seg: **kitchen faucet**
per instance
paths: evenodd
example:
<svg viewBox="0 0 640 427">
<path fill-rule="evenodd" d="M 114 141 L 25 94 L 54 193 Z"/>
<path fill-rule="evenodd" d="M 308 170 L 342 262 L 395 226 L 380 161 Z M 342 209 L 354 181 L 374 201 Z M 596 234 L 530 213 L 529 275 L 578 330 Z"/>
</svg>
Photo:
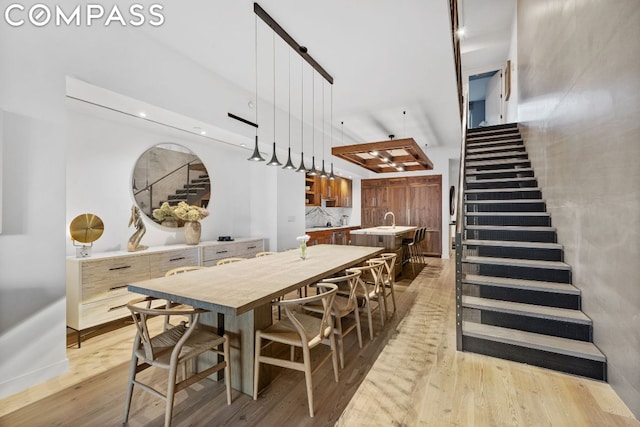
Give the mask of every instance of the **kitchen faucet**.
<svg viewBox="0 0 640 427">
<path fill-rule="evenodd" d="M 395 214 L 391 211 L 389 211 L 385 213 L 383 220 L 386 220 L 387 216 L 390 215 L 392 216 L 392 228 L 396 229 L 394 228 L 396 227 L 395 218 Z"/>
</svg>

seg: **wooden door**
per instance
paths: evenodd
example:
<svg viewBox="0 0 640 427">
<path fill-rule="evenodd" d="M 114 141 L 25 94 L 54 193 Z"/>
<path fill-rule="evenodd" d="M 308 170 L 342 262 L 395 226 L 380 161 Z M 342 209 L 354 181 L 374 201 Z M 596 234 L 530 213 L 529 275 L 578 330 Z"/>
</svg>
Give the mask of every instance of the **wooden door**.
<svg viewBox="0 0 640 427">
<path fill-rule="evenodd" d="M 442 240 L 442 200 L 441 175 L 430 175 L 432 176 L 418 177 L 411 181 L 408 188 L 408 199 L 410 220 L 411 224 L 420 227 L 426 227 L 427 231 L 424 242 L 424 246 L 428 255 L 435 256 L 441 256 Z"/>
</svg>

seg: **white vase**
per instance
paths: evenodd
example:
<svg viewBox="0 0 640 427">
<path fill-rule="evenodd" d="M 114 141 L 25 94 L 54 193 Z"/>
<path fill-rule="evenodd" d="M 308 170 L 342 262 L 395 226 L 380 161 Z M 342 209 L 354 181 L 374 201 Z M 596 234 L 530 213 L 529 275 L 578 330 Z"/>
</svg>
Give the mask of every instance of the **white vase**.
<svg viewBox="0 0 640 427">
<path fill-rule="evenodd" d="M 201 232 L 201 225 L 199 221 L 186 221 L 184 224 L 184 228 L 185 240 L 186 244 L 192 245 L 196 245 L 200 242 Z"/>
</svg>

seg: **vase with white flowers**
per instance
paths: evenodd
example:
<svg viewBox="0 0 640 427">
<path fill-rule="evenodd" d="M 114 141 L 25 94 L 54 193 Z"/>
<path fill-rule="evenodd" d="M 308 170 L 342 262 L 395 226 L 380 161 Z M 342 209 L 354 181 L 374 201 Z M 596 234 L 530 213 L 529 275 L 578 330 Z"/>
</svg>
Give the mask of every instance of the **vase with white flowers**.
<svg viewBox="0 0 640 427">
<path fill-rule="evenodd" d="M 194 205 L 190 205 L 185 202 L 180 202 L 173 210 L 175 217 L 186 222 L 184 224 L 185 241 L 187 244 L 194 245 L 199 243 L 201 235 L 201 225 L 199 221 L 208 216 L 209 214 L 207 209 Z"/>
<path fill-rule="evenodd" d="M 307 247 L 306 242 L 310 239 L 310 235 L 303 235 L 305 236 L 300 236 L 295 239 L 299 242 L 300 242 L 300 256 L 302 260 L 306 259 L 306 253 Z"/>
</svg>

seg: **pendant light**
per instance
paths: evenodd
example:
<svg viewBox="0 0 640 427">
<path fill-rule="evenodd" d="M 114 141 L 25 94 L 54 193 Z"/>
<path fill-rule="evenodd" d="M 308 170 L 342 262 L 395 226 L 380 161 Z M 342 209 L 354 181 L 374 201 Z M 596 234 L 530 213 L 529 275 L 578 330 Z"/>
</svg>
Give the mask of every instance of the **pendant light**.
<svg viewBox="0 0 640 427">
<path fill-rule="evenodd" d="M 273 32 L 273 69 L 273 133 L 274 137 L 273 144 L 273 152 L 272 156 L 270 160 L 267 164 L 269 166 L 281 166 L 282 164 L 278 161 L 276 153 L 276 70 L 275 37 L 275 32 Z"/>
<path fill-rule="evenodd" d="M 254 30 L 255 36 L 255 83 L 256 97 L 255 108 L 256 124 L 258 121 L 258 106 L 259 102 L 258 93 L 258 55 L 257 42 L 258 38 L 257 33 L 257 14 L 255 20 Z M 266 161 L 260 154 L 258 144 L 258 128 L 256 125 L 256 130 L 254 150 L 252 156 L 246 160 L 259 162 L 260 161 Z"/>
<path fill-rule="evenodd" d="M 301 126 L 301 158 L 300 165 L 296 171 L 297 172 L 307 172 L 306 164 L 305 166 L 304 161 L 304 144 L 303 140 L 304 134 L 304 84 L 303 77 L 304 73 L 303 68 L 304 63 L 301 58 L 301 68 L 300 66 L 301 72 L 301 114 L 300 118 Z"/>
<path fill-rule="evenodd" d="M 330 115 L 330 151 L 332 151 L 333 139 L 332 135 L 333 133 L 333 85 L 331 85 L 330 90 L 331 88 L 330 96 L 331 94 Z M 333 162 L 331 161 L 329 177 L 329 180 L 335 180 L 336 176 L 334 175 L 333 166 Z"/>
<path fill-rule="evenodd" d="M 323 108 L 322 115 L 322 169 L 320 175 L 321 178 L 327 178 L 328 176 L 325 169 L 325 101 L 325 95 L 324 80 L 322 83 L 322 110 Z"/>
<path fill-rule="evenodd" d="M 291 159 L 291 54 L 289 51 L 288 72 L 288 132 L 288 158 L 286 163 L 283 169 L 292 170 L 296 169 Z"/>
<path fill-rule="evenodd" d="M 311 167 L 307 173 L 311 176 L 318 176 L 318 171 L 315 165 L 315 74 L 312 69 L 312 111 L 312 163 Z"/>
</svg>

